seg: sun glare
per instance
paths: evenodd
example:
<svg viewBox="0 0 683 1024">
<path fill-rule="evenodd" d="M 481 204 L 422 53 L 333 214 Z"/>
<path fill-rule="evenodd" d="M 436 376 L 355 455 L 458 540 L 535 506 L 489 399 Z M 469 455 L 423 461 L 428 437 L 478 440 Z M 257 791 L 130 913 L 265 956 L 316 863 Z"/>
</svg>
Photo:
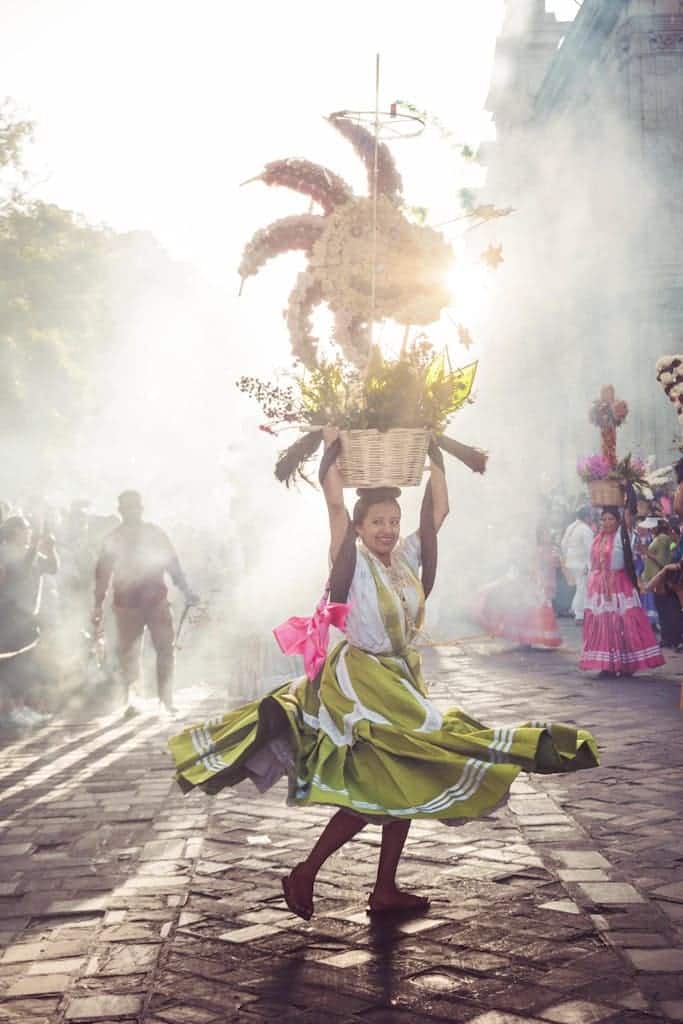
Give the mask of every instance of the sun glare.
<svg viewBox="0 0 683 1024">
<path fill-rule="evenodd" d="M 452 305 L 448 312 L 450 318 L 454 319 L 457 323 L 474 332 L 482 322 L 491 300 L 493 287 L 491 270 L 466 255 L 458 259 L 449 275 L 448 282 L 452 297 Z"/>
</svg>

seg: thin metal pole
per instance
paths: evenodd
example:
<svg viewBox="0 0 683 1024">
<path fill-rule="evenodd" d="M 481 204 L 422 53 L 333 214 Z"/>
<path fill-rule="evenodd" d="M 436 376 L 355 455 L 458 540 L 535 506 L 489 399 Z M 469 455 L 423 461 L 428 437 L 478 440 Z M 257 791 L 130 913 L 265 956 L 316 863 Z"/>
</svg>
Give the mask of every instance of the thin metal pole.
<svg viewBox="0 0 683 1024">
<path fill-rule="evenodd" d="M 374 136 L 375 139 L 373 163 L 372 186 L 372 245 L 371 268 L 371 303 L 370 340 L 372 344 L 376 299 L 376 268 L 377 246 L 377 213 L 378 191 L 378 160 L 380 125 L 379 116 L 380 61 L 380 54 L 376 53 L 375 109 Z"/>
</svg>

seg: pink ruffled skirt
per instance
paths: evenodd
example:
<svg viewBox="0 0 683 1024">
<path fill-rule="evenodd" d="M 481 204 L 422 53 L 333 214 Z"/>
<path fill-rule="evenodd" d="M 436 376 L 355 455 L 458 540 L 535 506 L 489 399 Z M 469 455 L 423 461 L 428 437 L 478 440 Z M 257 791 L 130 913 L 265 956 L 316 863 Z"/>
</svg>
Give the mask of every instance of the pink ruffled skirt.
<svg viewBox="0 0 683 1024">
<path fill-rule="evenodd" d="M 643 607 L 637 591 L 624 570 L 608 572 L 592 571 L 588 580 L 588 594 L 584 613 L 583 636 L 583 649 L 580 665 L 581 670 L 606 671 L 626 675 L 632 674 L 639 670 L 661 666 L 666 662 Z"/>
<path fill-rule="evenodd" d="M 540 586 L 527 579 L 506 577 L 485 586 L 478 593 L 473 611 L 473 618 L 487 633 L 523 645 L 554 648 L 563 644 L 551 603 L 544 595 Z"/>
</svg>

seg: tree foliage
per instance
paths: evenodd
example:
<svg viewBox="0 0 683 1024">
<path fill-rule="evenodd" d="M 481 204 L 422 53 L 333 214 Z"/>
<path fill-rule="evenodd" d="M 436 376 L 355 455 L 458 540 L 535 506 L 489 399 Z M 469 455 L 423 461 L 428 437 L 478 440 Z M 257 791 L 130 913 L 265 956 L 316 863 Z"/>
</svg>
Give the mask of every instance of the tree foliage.
<svg viewBox="0 0 683 1024">
<path fill-rule="evenodd" d="M 18 183 L 25 182 L 24 149 L 32 134 L 29 122 L 13 119 L 8 105 L 0 106 L 0 423 L 5 439 L 33 435 L 54 446 L 68 440 L 76 444 L 84 424 L 94 416 L 108 386 L 101 369 L 104 357 L 120 339 L 121 325 L 146 293 L 178 296 L 189 277 L 186 269 L 169 258 L 151 235 L 139 232 L 120 234 L 104 226 L 89 224 L 83 217 L 52 204 L 30 198 Z"/>
</svg>

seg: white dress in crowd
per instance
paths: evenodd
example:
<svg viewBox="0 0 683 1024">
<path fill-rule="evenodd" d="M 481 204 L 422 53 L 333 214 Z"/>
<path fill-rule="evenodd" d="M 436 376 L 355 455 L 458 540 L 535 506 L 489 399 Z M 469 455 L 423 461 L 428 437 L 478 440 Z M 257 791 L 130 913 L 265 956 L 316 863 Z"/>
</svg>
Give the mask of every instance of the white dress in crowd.
<svg viewBox="0 0 683 1024">
<path fill-rule="evenodd" d="M 582 622 L 587 595 L 587 583 L 591 560 L 591 549 L 594 538 L 594 534 L 589 525 L 582 520 L 578 518 L 568 526 L 562 538 L 561 549 L 563 564 L 574 576 L 576 590 L 571 609 L 577 622 Z"/>
</svg>

